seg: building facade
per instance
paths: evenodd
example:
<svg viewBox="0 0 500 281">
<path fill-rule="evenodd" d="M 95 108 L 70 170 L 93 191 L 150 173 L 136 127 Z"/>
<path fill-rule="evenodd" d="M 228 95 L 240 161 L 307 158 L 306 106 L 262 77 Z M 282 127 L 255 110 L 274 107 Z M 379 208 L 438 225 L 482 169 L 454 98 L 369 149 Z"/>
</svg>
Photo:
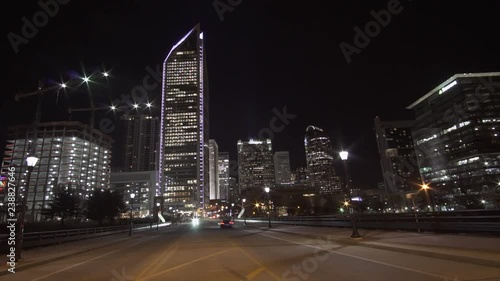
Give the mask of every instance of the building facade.
<svg viewBox="0 0 500 281">
<path fill-rule="evenodd" d="M 406 120 L 402 121 L 383 121 L 377 116 L 374 120 L 376 138 L 384 180 L 388 193 L 411 191 L 418 189 L 422 182 L 421 181 L 411 133 L 411 128 L 413 121 Z"/>
<path fill-rule="evenodd" d="M 172 208 L 188 212 L 203 211 L 207 196 L 206 191 L 208 184 L 206 166 L 208 154 L 208 88 L 203 35 L 198 24 L 176 44 L 167 55 L 163 65 L 163 79 L 160 133 L 158 186 L 157 195 L 163 197 L 164 203 L 164 208 Z"/>
<path fill-rule="evenodd" d="M 275 180 L 273 162 L 272 144 L 270 139 L 262 140 L 254 140 L 252 139 L 248 141 L 243 141 L 239 140 L 237 145 L 238 151 L 238 166 L 239 186 L 240 190 L 250 187 L 259 187 L 264 188 L 273 186 Z"/>
<path fill-rule="evenodd" d="M 230 178 L 229 169 L 229 153 L 225 152 L 219 152 L 218 159 L 218 189 L 219 193 L 218 195 L 218 199 L 224 200 L 228 200 L 229 196 L 229 176 Z"/>
<path fill-rule="evenodd" d="M 209 163 L 208 167 L 209 171 L 209 186 L 210 200 L 220 199 L 219 178 L 219 155 L 218 146 L 215 140 L 211 139 L 209 141 Z"/>
<path fill-rule="evenodd" d="M 336 173 L 334 166 L 334 162 L 336 158 L 336 154 L 334 152 L 330 138 L 322 129 L 314 126 L 308 126 L 306 129 L 305 144 L 305 149 L 307 165 L 307 170 L 308 174 L 307 177 L 310 185 L 320 189 L 321 194 L 329 194 L 342 192 L 340 180 Z"/>
<path fill-rule="evenodd" d="M 145 218 L 153 215 L 156 184 L 156 171 L 141 171 L 137 172 L 129 172 L 111 173 L 110 180 L 110 189 L 114 191 L 120 191 L 124 195 L 124 200 L 132 209 L 132 214 L 134 218 Z M 130 194 L 135 194 L 135 196 L 132 200 Z M 129 211 L 123 215 L 129 216 Z"/>
<path fill-rule="evenodd" d="M 149 171 L 153 171 L 157 170 L 157 153 L 159 133 L 159 118 L 147 115 L 124 115 L 120 117 L 124 121 L 125 133 L 124 164 L 122 170 L 122 171 L 126 172 Z"/>
<path fill-rule="evenodd" d="M 291 184 L 291 178 L 290 161 L 289 152 L 287 151 L 278 151 L 276 152 L 275 152 L 273 157 L 275 173 L 275 183 L 278 185 Z"/>
<path fill-rule="evenodd" d="M 29 184 L 27 203 L 28 203 L 26 216 L 28 221 L 43 221 L 42 210 L 49 207 L 58 191 L 67 190 L 78 195 L 82 202 L 88 198 L 96 188 L 109 189 L 112 142 L 112 138 L 89 126 L 79 122 L 70 122 L 51 122 L 41 123 L 35 128 L 21 125 L 8 128 L 8 138 L 2 163 L 2 174 L 7 174 L 9 168 L 13 168 L 16 188 L 16 194 L 23 194 L 27 182 L 27 172 L 26 160 L 28 156 L 34 155 L 40 159 L 32 172 Z M 5 198 L 1 198 L 0 202 L 4 202 Z"/>
<path fill-rule="evenodd" d="M 412 130 L 420 173 L 423 181 L 430 186 L 434 196 L 443 196 L 449 198 L 459 198 L 464 195 L 476 195 L 483 199 L 485 205 L 498 205 L 498 197 L 495 203 L 494 194 L 499 188 L 500 166 L 500 71 L 491 73 L 479 73 L 457 74 L 451 77 L 409 106 L 415 113 L 416 117 Z"/>
</svg>

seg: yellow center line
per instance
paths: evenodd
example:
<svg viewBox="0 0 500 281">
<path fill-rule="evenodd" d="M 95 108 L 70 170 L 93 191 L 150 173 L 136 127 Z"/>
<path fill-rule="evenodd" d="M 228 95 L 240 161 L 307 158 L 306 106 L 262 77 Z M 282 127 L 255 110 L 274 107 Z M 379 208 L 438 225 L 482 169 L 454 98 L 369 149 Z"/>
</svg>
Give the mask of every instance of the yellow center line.
<svg viewBox="0 0 500 281">
<path fill-rule="evenodd" d="M 168 269 L 157 273 L 152 275 L 151 275 L 141 278 L 134 280 L 135 281 L 140 281 L 149 279 L 157 276 L 163 274 L 167 273 L 192 264 L 202 260 L 204 260 L 230 251 L 234 249 L 226 249 L 213 254 L 208 255 L 191 261 L 189 262 L 184 263 Z"/>
<path fill-rule="evenodd" d="M 181 238 L 179 238 L 171 245 L 153 261 L 149 262 L 149 265 L 144 268 L 137 276 L 136 278 L 140 278 L 148 272 L 153 272 L 171 256 L 173 255 L 178 248 L 179 246 L 178 240 Z M 160 259 L 162 259 L 162 263 L 159 263 Z"/>
<path fill-rule="evenodd" d="M 245 276 L 245 280 L 251 280 L 255 278 L 257 276 L 263 271 L 265 270 L 265 267 L 260 267 L 258 268 Z"/>
<path fill-rule="evenodd" d="M 246 256 L 255 263 L 260 266 L 260 267 L 249 274 L 247 275 L 247 280 L 251 280 L 252 279 L 248 279 L 249 277 L 254 278 L 263 270 L 270 274 L 275 280 L 281 281 L 283 279 L 276 275 L 265 266 L 249 254 L 242 248 L 239 246 L 233 241 L 231 241 L 232 244 Z M 259 268 L 263 268 L 262 270 Z"/>
</svg>

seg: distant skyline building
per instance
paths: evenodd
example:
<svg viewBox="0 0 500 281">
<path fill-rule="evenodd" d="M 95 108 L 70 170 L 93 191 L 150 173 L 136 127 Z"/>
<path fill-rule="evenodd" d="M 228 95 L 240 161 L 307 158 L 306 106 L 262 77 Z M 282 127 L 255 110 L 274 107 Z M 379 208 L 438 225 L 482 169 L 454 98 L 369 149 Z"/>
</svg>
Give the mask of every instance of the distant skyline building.
<svg viewBox="0 0 500 281">
<path fill-rule="evenodd" d="M 412 128 L 413 137 L 418 163 L 423 181 L 433 189 L 434 193 L 453 196 L 466 194 L 486 195 L 493 195 L 499 190 L 500 166 L 500 103 L 500 72 L 470 73 L 454 75 L 406 108 L 415 111 L 416 119 Z M 485 199 L 485 206 L 493 203 Z"/>
<path fill-rule="evenodd" d="M 9 167 L 13 167 L 16 189 L 16 194 L 22 194 L 26 185 L 26 158 L 30 155 L 34 155 L 40 159 L 33 170 L 29 184 L 26 219 L 30 221 L 43 221 L 42 209 L 49 208 L 54 199 L 54 195 L 60 190 L 68 190 L 77 194 L 82 201 L 88 198 L 96 188 L 101 189 L 109 189 L 112 142 L 112 138 L 85 124 L 74 121 L 66 121 L 64 122 L 48 122 L 42 123 L 35 129 L 31 126 L 23 125 L 8 127 L 7 133 L 8 137 L 1 169 L 2 175 L 7 175 Z M 0 196 L 0 202 L 5 202 L 4 192 Z"/>
<path fill-rule="evenodd" d="M 149 171 L 155 171 L 157 168 L 157 155 L 159 132 L 159 119 L 148 115 L 140 114 L 138 115 L 126 115 L 120 116 L 124 123 L 125 131 L 124 164 L 122 171 L 126 172 Z"/>
<path fill-rule="evenodd" d="M 305 150 L 307 163 L 308 179 L 310 185 L 314 187 L 319 188 L 321 193 L 326 194 L 330 194 L 340 192 L 342 191 L 340 180 L 335 171 L 334 164 L 336 157 L 330 138 L 322 129 L 314 126 L 309 126 L 306 128 L 305 143 Z"/>
<path fill-rule="evenodd" d="M 241 204 L 240 200 L 239 199 L 240 195 L 240 191 L 239 187 L 238 182 L 234 177 L 230 177 L 228 180 L 228 197 L 227 202 L 230 203 Z"/>
<path fill-rule="evenodd" d="M 279 185 L 286 184 L 291 184 L 290 158 L 289 153 L 288 151 L 278 151 L 276 152 L 275 152 L 273 157 L 275 174 L 275 183 Z"/>
<path fill-rule="evenodd" d="M 219 155 L 218 146 L 214 139 L 209 139 L 209 163 L 208 167 L 209 171 L 209 186 L 210 200 L 215 200 L 220 199 L 219 180 L 219 163 L 218 159 Z"/>
<path fill-rule="evenodd" d="M 203 36 L 198 24 L 177 43 L 173 47 L 165 59 L 163 66 L 163 78 L 160 135 L 159 162 L 159 187 L 156 195 L 164 198 L 164 208 L 172 208 L 187 212 L 200 211 L 204 208 L 208 195 L 206 194 L 208 183 L 206 167 L 208 152 L 208 86 Z"/>
<path fill-rule="evenodd" d="M 218 159 L 218 189 L 219 193 L 217 199 L 226 200 L 229 198 L 228 191 L 229 193 L 229 180 L 230 176 L 229 171 L 229 153 L 227 152 L 219 152 Z"/>
<path fill-rule="evenodd" d="M 383 121 L 377 116 L 374 120 L 376 138 L 384 181 L 387 188 L 387 192 L 391 193 L 407 191 L 413 191 L 419 188 L 421 184 L 420 175 L 418 169 L 418 165 L 414 148 L 411 129 L 413 121 L 408 120 L 394 121 Z"/>
<path fill-rule="evenodd" d="M 237 144 L 238 152 L 238 164 L 239 186 L 240 190 L 251 187 L 259 187 L 264 188 L 273 186 L 275 181 L 272 147 L 271 139 L 261 140 L 255 140 L 251 139 L 248 141 L 239 140 Z"/>
<path fill-rule="evenodd" d="M 307 184 L 308 180 L 307 179 L 307 174 L 308 174 L 306 165 L 299 165 L 295 170 L 294 174 L 294 178 L 293 180 L 295 184 Z"/>
</svg>

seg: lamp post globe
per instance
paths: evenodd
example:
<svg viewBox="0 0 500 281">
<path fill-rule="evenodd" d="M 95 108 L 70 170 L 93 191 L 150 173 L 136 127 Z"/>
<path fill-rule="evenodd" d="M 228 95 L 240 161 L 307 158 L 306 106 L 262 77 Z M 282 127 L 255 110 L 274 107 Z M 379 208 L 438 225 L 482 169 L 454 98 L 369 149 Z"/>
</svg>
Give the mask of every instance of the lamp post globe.
<svg viewBox="0 0 500 281">
<path fill-rule="evenodd" d="M 26 165 L 28 169 L 26 185 L 23 194 L 23 199 L 21 209 L 21 213 L 19 217 L 17 222 L 18 228 L 18 232 L 16 238 L 15 258 L 16 262 L 22 259 L 22 255 L 21 253 L 23 245 L 24 224 L 25 216 L 27 205 L 28 192 L 30 183 L 31 174 L 34 168 L 39 160 L 36 156 L 29 156 L 26 160 Z"/>
</svg>

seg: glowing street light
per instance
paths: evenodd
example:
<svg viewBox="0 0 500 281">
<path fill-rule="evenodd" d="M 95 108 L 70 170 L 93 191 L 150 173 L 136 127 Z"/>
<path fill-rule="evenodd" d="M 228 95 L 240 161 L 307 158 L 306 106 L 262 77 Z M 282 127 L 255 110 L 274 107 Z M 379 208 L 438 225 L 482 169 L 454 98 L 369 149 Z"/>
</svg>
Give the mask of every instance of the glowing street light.
<svg viewBox="0 0 500 281">
<path fill-rule="evenodd" d="M 270 189 L 269 187 L 265 187 L 264 190 L 265 190 L 268 203 L 268 227 L 271 228 L 271 224 L 270 211 L 270 200 L 269 195 Z"/>
<path fill-rule="evenodd" d="M 87 77 L 84 77 L 83 80 L 83 81 L 87 83 L 91 80 Z"/>
<path fill-rule="evenodd" d="M 138 104 L 134 104 L 133 107 L 134 108 L 136 109 L 140 106 Z"/>
<path fill-rule="evenodd" d="M 19 225 L 15 250 L 15 258 L 16 262 L 22 258 L 21 254 L 23 241 L 24 226 L 24 222 L 27 205 L 28 191 L 30 183 L 31 174 L 39 159 L 34 156 L 29 156 L 26 160 L 26 165 L 28 166 L 28 170 L 26 184 L 23 195 L 23 202 L 22 206 L 21 213 L 18 219 L 18 225 Z"/>
<path fill-rule="evenodd" d="M 107 77 L 110 75 L 106 72 L 103 72 L 103 74 L 106 78 Z"/>
<path fill-rule="evenodd" d="M 113 104 L 110 108 L 112 109 L 110 110 L 114 110 L 112 111 L 116 110 L 116 108 Z"/>
<path fill-rule="evenodd" d="M 132 204 L 133 200 L 135 197 L 135 193 L 131 193 L 130 196 L 131 200 L 130 201 L 130 223 L 129 232 L 129 236 L 132 236 L 132 219 L 133 215 L 132 210 L 133 210 L 132 208 Z"/>
<path fill-rule="evenodd" d="M 151 103 L 147 103 L 146 105 L 149 109 L 152 105 Z"/>
<path fill-rule="evenodd" d="M 59 85 L 63 88 L 66 88 L 68 86 L 64 83 L 62 83 Z"/>
<path fill-rule="evenodd" d="M 349 198 L 349 200 L 352 200 L 352 197 L 350 185 L 350 180 L 347 162 L 348 156 L 348 152 L 346 151 L 340 151 L 339 155 L 343 163 L 346 181 L 345 188 L 345 193 Z M 356 221 L 355 214 L 353 206 L 350 206 L 348 209 L 350 212 L 352 231 L 351 238 L 361 238 L 361 236 L 358 232 L 356 224 Z M 349 202 L 345 199 L 344 205 L 346 208 L 349 206 Z"/>
</svg>

